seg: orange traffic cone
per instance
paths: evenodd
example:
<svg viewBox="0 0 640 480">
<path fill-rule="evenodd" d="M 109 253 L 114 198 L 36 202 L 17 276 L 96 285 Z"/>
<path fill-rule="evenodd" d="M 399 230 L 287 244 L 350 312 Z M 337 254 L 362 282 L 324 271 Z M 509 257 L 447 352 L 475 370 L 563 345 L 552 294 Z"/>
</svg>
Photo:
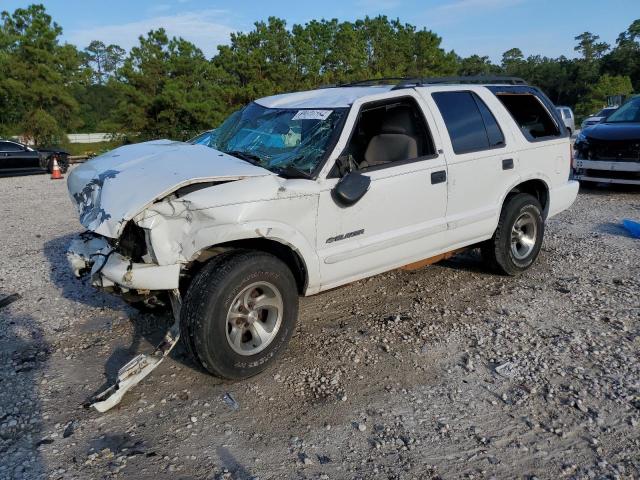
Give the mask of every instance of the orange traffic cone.
<svg viewBox="0 0 640 480">
<path fill-rule="evenodd" d="M 62 174 L 56 158 L 54 157 L 53 161 L 53 165 L 51 175 L 51 179 L 63 179 L 63 175 Z"/>
</svg>

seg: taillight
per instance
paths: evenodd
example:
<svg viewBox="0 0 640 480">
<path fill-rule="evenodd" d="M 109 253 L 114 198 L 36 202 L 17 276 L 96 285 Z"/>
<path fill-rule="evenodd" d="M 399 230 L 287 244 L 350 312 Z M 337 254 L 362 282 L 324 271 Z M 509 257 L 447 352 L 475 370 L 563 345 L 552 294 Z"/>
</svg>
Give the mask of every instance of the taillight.
<svg viewBox="0 0 640 480">
<path fill-rule="evenodd" d="M 570 172 L 573 167 L 574 163 L 574 150 L 573 146 L 570 141 L 569 149 L 570 147 L 570 157 L 569 155 L 570 161 Z"/>
</svg>

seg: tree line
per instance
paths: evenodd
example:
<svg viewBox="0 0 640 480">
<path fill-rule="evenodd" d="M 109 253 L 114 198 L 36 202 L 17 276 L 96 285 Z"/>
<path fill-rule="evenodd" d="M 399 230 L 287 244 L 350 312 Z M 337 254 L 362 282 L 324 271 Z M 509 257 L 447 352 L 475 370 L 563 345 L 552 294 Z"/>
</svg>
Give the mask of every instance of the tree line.
<svg viewBox="0 0 640 480">
<path fill-rule="evenodd" d="M 62 27 L 53 20 L 43 5 L 35 5 L 2 13 L 0 19 L 0 136 L 23 135 L 40 145 L 61 144 L 66 132 L 106 131 L 131 141 L 159 137 L 184 139 L 216 126 L 230 113 L 255 98 L 278 93 L 371 78 L 498 74 L 516 75 L 542 88 L 555 103 L 574 107 L 580 116 L 604 106 L 607 95 L 640 92 L 640 19 L 633 21 L 612 46 L 600 41 L 598 35 L 587 32 L 575 36 L 577 58 L 534 56 L 525 57 L 519 47 L 505 50 L 500 64 L 492 63 L 487 56 L 472 55 L 464 58 L 440 46 L 442 39 L 432 31 L 381 16 L 353 21 L 315 20 L 289 28 L 284 20 L 274 17 L 255 23 L 252 31 L 232 33 L 227 45 L 218 46 L 217 54 L 208 59 L 195 44 L 181 38 L 169 37 L 163 29 L 153 30 L 139 37 L 139 43 L 128 52 L 117 45 L 108 45 L 96 40 L 82 50 L 61 41 Z"/>
</svg>

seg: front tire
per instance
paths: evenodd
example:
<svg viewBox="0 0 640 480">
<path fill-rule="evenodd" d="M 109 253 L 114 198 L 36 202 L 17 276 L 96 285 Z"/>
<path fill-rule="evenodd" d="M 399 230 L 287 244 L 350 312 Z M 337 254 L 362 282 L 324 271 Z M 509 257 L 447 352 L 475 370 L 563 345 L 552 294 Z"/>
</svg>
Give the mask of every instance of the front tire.
<svg viewBox="0 0 640 480">
<path fill-rule="evenodd" d="M 294 277 L 287 265 L 273 255 L 252 251 L 231 251 L 211 259 L 194 278 L 185 296 L 181 316 L 181 330 L 188 349 L 202 366 L 213 375 L 232 380 L 244 379 L 260 373 L 285 349 L 296 325 L 298 314 L 298 293 Z"/>
<path fill-rule="evenodd" d="M 542 244 L 544 233 L 544 223 L 541 204 L 536 198 L 529 194 L 521 193 L 508 197 L 503 207 L 498 225 L 492 238 L 481 245 L 482 257 L 490 268 L 499 273 L 509 275 L 516 275 L 528 269 L 535 261 L 539 253 Z"/>
</svg>

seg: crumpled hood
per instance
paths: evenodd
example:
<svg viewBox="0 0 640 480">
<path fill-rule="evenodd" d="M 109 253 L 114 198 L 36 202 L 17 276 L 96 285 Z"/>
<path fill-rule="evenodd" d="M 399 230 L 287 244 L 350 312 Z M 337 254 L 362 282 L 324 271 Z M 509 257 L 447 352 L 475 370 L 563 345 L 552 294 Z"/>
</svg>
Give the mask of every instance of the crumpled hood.
<svg viewBox="0 0 640 480">
<path fill-rule="evenodd" d="M 99 156 L 75 168 L 69 173 L 67 181 L 70 197 L 77 207 L 81 224 L 87 229 L 108 237 L 117 238 L 126 222 L 156 200 L 164 197 L 174 191 L 189 184 L 215 181 L 227 181 L 250 177 L 274 175 L 267 170 L 208 147 L 166 140 L 159 140 L 121 147 Z"/>
<path fill-rule="evenodd" d="M 635 122 L 633 123 L 608 123 L 604 122 L 588 128 L 583 131 L 583 135 L 590 140 L 615 141 L 631 141 L 640 143 L 640 123 Z"/>
</svg>

